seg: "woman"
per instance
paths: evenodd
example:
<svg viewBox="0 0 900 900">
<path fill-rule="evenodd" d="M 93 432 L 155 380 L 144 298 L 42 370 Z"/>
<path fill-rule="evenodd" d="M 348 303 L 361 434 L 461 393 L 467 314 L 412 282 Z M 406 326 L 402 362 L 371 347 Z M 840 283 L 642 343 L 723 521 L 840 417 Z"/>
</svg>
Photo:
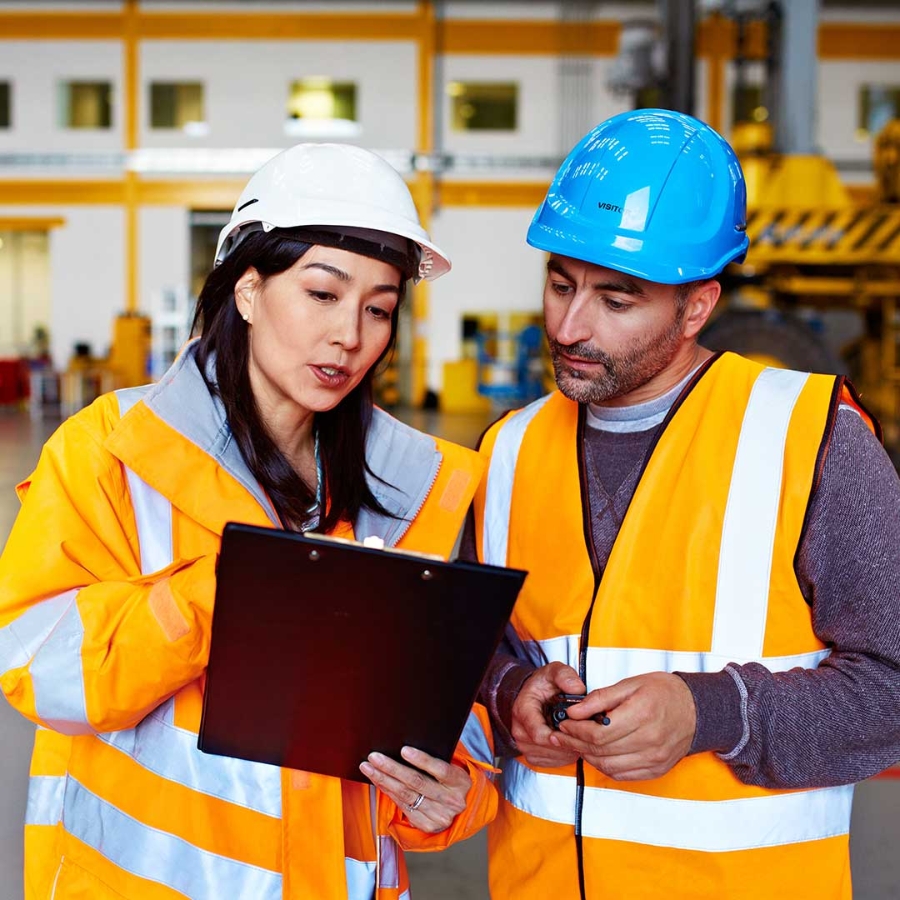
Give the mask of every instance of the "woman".
<svg viewBox="0 0 900 900">
<path fill-rule="evenodd" d="M 482 470 L 474 453 L 415 432 L 372 406 L 372 374 L 393 344 L 406 279 L 439 276 L 450 264 L 421 229 L 407 186 L 388 164 L 368 151 L 340 145 L 300 145 L 278 155 L 251 178 L 220 238 L 215 266 L 200 295 L 196 322 L 203 329 L 157 385 L 107 395 L 63 424 L 47 444 L 34 474 L 18 488 L 23 505 L 0 562 L 0 683 L 10 703 L 38 724 L 26 821 L 26 896 L 32 898 L 391 898 L 407 896 L 408 882 L 400 848 L 430 850 L 469 836 L 493 816 L 497 800 L 487 778 L 490 750 L 474 711 L 451 765 L 407 747 L 403 757 L 416 768 L 373 754 L 360 767 L 376 787 L 201 753 L 197 748 L 219 543 L 225 521 L 383 538 L 386 544 L 449 555 Z M 485 746 L 480 760 L 466 748 Z"/>
</svg>

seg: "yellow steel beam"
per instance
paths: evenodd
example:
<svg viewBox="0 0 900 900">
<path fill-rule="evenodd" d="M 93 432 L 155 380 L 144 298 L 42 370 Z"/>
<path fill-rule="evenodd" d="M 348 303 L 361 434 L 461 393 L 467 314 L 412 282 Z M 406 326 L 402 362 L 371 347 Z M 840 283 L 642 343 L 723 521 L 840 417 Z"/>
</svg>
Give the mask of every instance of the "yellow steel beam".
<svg viewBox="0 0 900 900">
<path fill-rule="evenodd" d="M 62 217 L 28 217 L 20 216 L 6 217 L 0 216 L 0 231 L 47 231 L 53 228 L 61 227 L 65 225 L 66 219 Z"/>
<path fill-rule="evenodd" d="M 137 184 L 137 200 L 140 205 L 182 206 L 195 209 L 216 209 L 231 210 L 247 180 L 245 179 L 201 179 L 141 179 Z"/>
<path fill-rule="evenodd" d="M 613 55 L 617 53 L 621 24 L 614 21 L 596 21 L 588 23 L 561 22 L 557 20 L 486 20 L 444 19 L 442 23 L 442 51 L 449 54 L 558 55 L 562 53 L 592 55 Z"/>
<path fill-rule="evenodd" d="M 124 139 L 126 149 L 131 150 L 138 148 L 139 110 L 140 91 L 139 86 L 139 44 L 137 33 L 136 17 L 138 12 L 136 0 L 126 0 L 124 11 L 124 21 L 125 25 L 123 55 Z"/>
<path fill-rule="evenodd" d="M 58 206 L 92 204 L 123 204 L 125 197 L 123 179 L 72 180 L 68 179 L 38 179 L 10 180 L 0 180 L 0 195 L 5 205 L 54 205 Z"/>
<path fill-rule="evenodd" d="M 83 40 L 124 38 L 133 15 L 134 33 L 138 39 L 195 40 L 213 39 L 316 40 L 414 40 L 417 35 L 417 16 L 407 14 L 342 14 L 283 12 L 154 12 L 138 9 L 132 13 L 127 7 L 118 13 L 78 12 L 40 12 L 0 11 L 0 35 L 4 39 L 70 39 Z"/>
<path fill-rule="evenodd" d="M 841 59 L 858 60 L 863 59 L 896 60 L 900 55 L 900 24 L 888 22 L 872 23 L 829 22 L 820 24 L 818 35 L 818 58 L 823 59 Z"/>
<path fill-rule="evenodd" d="M 121 38 L 124 33 L 124 16 L 120 13 L 112 13 L 88 11 L 80 12 L 45 11 L 33 12 L 3 10 L 0 14 L 0 36 L 4 40 L 42 40 L 51 39 L 96 40 Z"/>
<path fill-rule="evenodd" d="M 441 182 L 438 188 L 438 202 L 441 207 L 464 207 L 468 206 L 489 207 L 523 207 L 535 209 L 543 200 L 550 182 L 490 182 L 468 181 L 446 181 Z"/>
</svg>

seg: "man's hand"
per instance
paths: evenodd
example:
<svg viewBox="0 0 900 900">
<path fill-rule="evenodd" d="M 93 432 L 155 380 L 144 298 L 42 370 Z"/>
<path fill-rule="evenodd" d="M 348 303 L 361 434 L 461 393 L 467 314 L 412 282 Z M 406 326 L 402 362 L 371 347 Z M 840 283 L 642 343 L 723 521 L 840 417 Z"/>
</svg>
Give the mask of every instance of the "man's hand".
<svg viewBox="0 0 900 900">
<path fill-rule="evenodd" d="M 696 729 L 696 712 L 691 691 L 680 677 L 673 674 L 656 672 L 625 679 L 609 687 L 593 691 L 584 700 L 568 709 L 567 718 L 549 740 L 561 750 L 577 755 L 606 775 L 617 780 L 644 780 L 662 776 L 688 753 Z M 604 711 L 609 715 L 610 724 L 604 727 L 590 718 Z"/>
<path fill-rule="evenodd" d="M 586 689 L 574 669 L 559 662 L 553 662 L 536 670 L 524 683 L 513 705 L 512 714 L 511 733 L 519 749 L 530 764 L 543 767 L 560 767 L 574 763 L 580 754 L 570 749 L 552 745 L 550 739 L 554 732 L 547 723 L 544 710 L 547 702 L 560 693 L 584 693 Z"/>
</svg>

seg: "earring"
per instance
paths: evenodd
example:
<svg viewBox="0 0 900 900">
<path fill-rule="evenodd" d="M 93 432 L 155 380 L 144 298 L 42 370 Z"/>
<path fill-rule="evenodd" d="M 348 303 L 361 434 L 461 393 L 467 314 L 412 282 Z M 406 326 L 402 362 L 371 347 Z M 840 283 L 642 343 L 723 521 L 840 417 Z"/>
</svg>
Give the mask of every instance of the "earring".
<svg viewBox="0 0 900 900">
<path fill-rule="evenodd" d="M 249 316 L 248 314 L 244 314 L 243 313 L 242 318 L 245 322 L 248 321 L 249 321 Z"/>
</svg>

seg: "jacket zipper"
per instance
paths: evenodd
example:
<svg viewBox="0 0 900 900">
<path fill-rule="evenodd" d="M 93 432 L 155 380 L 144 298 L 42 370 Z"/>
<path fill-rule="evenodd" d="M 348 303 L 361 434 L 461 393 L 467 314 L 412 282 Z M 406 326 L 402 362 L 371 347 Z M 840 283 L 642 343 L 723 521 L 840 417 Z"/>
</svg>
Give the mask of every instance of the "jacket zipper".
<svg viewBox="0 0 900 900">
<path fill-rule="evenodd" d="M 396 547 L 405 536 L 414 521 L 424 506 L 430 495 L 438 478 L 443 462 L 443 456 L 437 450 L 438 460 L 438 464 L 434 471 L 431 480 L 425 493 L 421 496 L 421 500 L 410 516 L 409 512 L 403 528 L 397 537 L 390 542 L 389 547 Z"/>
</svg>

